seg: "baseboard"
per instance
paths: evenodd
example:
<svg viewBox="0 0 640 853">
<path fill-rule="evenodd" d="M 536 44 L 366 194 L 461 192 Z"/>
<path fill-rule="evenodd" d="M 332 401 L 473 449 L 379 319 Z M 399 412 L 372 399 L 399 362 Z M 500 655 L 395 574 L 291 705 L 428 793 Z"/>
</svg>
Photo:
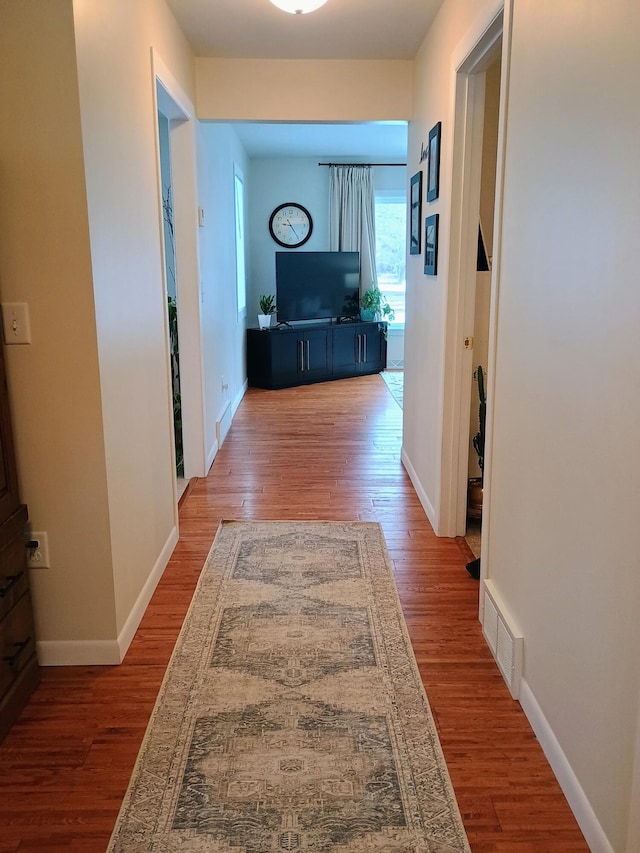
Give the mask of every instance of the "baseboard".
<svg viewBox="0 0 640 853">
<path fill-rule="evenodd" d="M 232 422 L 233 415 L 230 402 L 227 401 L 223 406 L 216 420 L 216 438 L 219 449 L 223 444 Z"/>
<path fill-rule="evenodd" d="M 119 663 L 123 660 L 159 581 L 170 559 L 179 538 L 178 530 L 175 526 L 171 531 L 169 536 L 128 617 L 118 637 L 118 644 L 121 656 Z"/>
<path fill-rule="evenodd" d="M 521 679 L 519 700 L 550 765 L 561 787 L 592 853 L 615 853 L 566 756 L 563 751 L 525 678 Z"/>
<path fill-rule="evenodd" d="M 437 536 L 438 534 L 438 527 L 436 517 L 436 512 L 429 499 L 414 469 L 404 448 L 401 449 L 401 460 L 409 476 L 421 504 Z"/>
<path fill-rule="evenodd" d="M 239 391 L 232 403 L 232 417 L 234 416 L 236 411 L 242 400 L 248 388 L 248 381 L 246 378 Z"/>
<path fill-rule="evenodd" d="M 94 641 L 88 640 L 84 641 L 40 641 L 36 642 L 38 661 L 41 666 L 109 665 L 121 664 L 120 647 L 117 640 Z"/>
<path fill-rule="evenodd" d="M 209 471 L 213 463 L 219 449 L 218 441 L 214 439 L 214 442 L 207 455 L 205 476 Z"/>
<path fill-rule="evenodd" d="M 137 630 L 141 620 L 178 540 L 178 530 L 174 526 L 117 639 L 116 640 L 41 641 L 37 643 L 38 660 L 41 666 L 108 665 L 116 665 L 122 662 Z"/>
</svg>

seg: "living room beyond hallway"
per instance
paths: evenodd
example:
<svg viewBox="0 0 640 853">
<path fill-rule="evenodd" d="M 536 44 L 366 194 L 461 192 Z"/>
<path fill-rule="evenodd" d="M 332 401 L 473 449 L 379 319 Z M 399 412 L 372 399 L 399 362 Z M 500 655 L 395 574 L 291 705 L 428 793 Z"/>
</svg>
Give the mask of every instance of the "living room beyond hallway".
<svg viewBox="0 0 640 853">
<path fill-rule="evenodd" d="M 400 460 L 403 413 L 378 374 L 276 391 L 249 389 L 207 477 L 193 483 L 180 509 L 180 539 L 122 665 L 114 667 L 43 668 L 42 682 L 12 731 L 0 746 L 0 848 L 10 852 L 75 851 L 104 853 L 167 665 L 220 519 L 327 520 L 364 520 L 381 522 L 405 618 L 473 853 L 513 853 L 518 850 L 564 853 L 589 850 L 519 704 L 512 700 L 484 640 L 478 620 L 478 586 L 465 569 L 466 553 L 457 540 L 436 538 Z"/>
</svg>

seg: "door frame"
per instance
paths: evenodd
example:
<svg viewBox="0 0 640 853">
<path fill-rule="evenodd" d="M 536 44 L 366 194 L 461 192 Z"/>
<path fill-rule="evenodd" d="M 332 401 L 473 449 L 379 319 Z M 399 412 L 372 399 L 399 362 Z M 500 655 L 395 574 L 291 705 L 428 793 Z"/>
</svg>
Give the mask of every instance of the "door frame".
<svg viewBox="0 0 640 853">
<path fill-rule="evenodd" d="M 500 275 L 500 250 L 509 71 L 511 10 L 513 0 L 497 4 L 489 23 L 454 57 L 453 68 L 455 76 L 450 258 L 445 348 L 442 465 L 440 516 L 440 535 L 461 536 L 465 534 L 469 446 L 469 417 L 473 379 L 473 350 L 465 348 L 465 339 L 474 335 L 477 242 L 484 116 L 485 72 L 501 50 L 502 61 L 499 115 L 493 262 L 491 276 L 491 304 L 489 330 L 488 389 L 484 474 L 482 557 L 482 577 L 486 576 L 489 526 L 493 408 L 492 386 L 495 375 L 498 299 Z"/>
<path fill-rule="evenodd" d="M 162 213 L 162 194 L 157 113 L 161 111 L 169 120 L 170 156 L 171 163 L 175 245 L 181 392 L 184 462 L 184 479 L 206 476 L 204 384 L 200 304 L 200 276 L 197 234 L 197 187 L 195 107 L 155 50 L 151 48 L 158 179 L 159 205 L 159 224 L 163 257 L 163 291 L 165 324 L 168 407 L 173 452 L 175 457 L 169 335 L 166 307 L 167 287 L 164 263 L 164 231 Z"/>
</svg>

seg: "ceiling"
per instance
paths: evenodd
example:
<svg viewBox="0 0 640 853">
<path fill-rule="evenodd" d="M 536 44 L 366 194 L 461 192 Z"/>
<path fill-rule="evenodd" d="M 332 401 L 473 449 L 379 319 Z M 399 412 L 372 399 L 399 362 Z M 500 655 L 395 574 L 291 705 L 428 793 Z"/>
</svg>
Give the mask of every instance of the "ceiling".
<svg viewBox="0 0 640 853">
<path fill-rule="evenodd" d="M 197 57 L 307 59 L 413 59 L 443 0 L 328 0 L 325 6 L 310 14 L 292 15 L 282 11 L 266 0 L 166 0 Z M 314 157 L 376 161 L 402 161 L 406 158 L 407 128 L 405 123 L 378 122 L 363 124 L 315 124 L 239 123 L 234 126 L 250 157 Z"/>
<path fill-rule="evenodd" d="M 167 0 L 181 28 L 187 37 L 196 56 L 229 58 L 354 59 L 413 59 L 443 0 L 330 0 L 315 12 L 303 15 L 292 15 L 282 11 L 266 0 Z"/>
</svg>

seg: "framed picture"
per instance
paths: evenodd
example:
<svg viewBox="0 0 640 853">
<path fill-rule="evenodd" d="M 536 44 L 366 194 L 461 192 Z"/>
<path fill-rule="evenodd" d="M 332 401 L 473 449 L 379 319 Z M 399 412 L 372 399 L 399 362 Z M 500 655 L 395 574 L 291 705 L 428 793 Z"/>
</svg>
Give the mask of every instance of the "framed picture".
<svg viewBox="0 0 640 853">
<path fill-rule="evenodd" d="M 424 275 L 437 275 L 438 240 L 439 215 L 435 214 L 425 219 L 425 252 Z"/>
<path fill-rule="evenodd" d="M 432 201 L 438 198 L 439 194 L 439 171 L 440 159 L 441 137 L 441 122 L 439 122 L 430 131 L 428 141 L 427 193 L 427 201 Z"/>
<path fill-rule="evenodd" d="M 421 223 L 422 219 L 421 215 L 422 199 L 422 170 L 411 177 L 410 202 L 410 254 L 415 254 L 419 255 L 421 252 Z"/>
</svg>

